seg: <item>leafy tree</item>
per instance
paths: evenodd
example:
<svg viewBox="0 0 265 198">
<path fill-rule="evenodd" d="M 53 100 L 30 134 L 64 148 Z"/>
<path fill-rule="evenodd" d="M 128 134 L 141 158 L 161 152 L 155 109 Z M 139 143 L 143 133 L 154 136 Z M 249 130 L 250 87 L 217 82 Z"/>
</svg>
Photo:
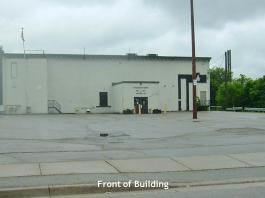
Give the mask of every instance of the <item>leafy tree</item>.
<svg viewBox="0 0 265 198">
<path fill-rule="evenodd" d="M 249 86 L 249 95 L 250 103 L 249 105 L 250 107 L 265 108 L 265 76 L 261 77 L 263 78 L 259 78 L 252 82 L 251 86 Z"/>
<path fill-rule="evenodd" d="M 251 100 L 250 97 L 249 92 L 250 94 L 250 90 L 253 85 L 253 81 L 252 79 L 247 77 L 244 75 L 240 74 L 240 77 L 239 78 L 234 80 L 236 82 L 237 82 L 241 84 L 243 88 L 243 92 L 240 100 L 240 106 L 245 107 L 249 107 L 250 105 Z"/>
<path fill-rule="evenodd" d="M 240 106 L 241 107 L 249 107 L 264 108 L 265 106 L 265 76 L 261 78 L 254 80 L 245 76 L 246 75 L 240 75 L 240 77 L 236 79 L 232 80 L 233 81 L 226 84 L 224 82 L 219 88 L 216 96 L 217 104 L 226 107 Z"/>
<path fill-rule="evenodd" d="M 224 83 L 219 87 L 216 98 L 218 106 L 219 105 L 225 107 L 242 106 L 242 104 L 243 104 L 241 99 L 242 99 L 244 91 L 244 87 L 240 82 L 236 81 L 231 81 L 233 82 L 229 82 L 226 84 Z"/>
<path fill-rule="evenodd" d="M 216 98 L 217 93 L 220 86 L 225 82 L 226 78 L 226 73 L 224 68 L 218 67 L 214 67 L 209 70 L 210 76 L 210 90 L 211 102 L 211 106 L 213 106 L 217 105 Z"/>
<path fill-rule="evenodd" d="M 254 80 L 246 76 L 241 74 L 239 78 L 235 79 L 231 78 L 229 82 L 225 83 L 227 78 L 233 75 L 231 74 L 226 76 L 225 70 L 219 67 L 215 67 L 209 70 L 211 83 L 210 82 L 211 106 L 219 105 L 226 108 L 227 107 L 239 106 L 242 107 L 250 107 L 265 108 L 265 76 Z"/>
</svg>

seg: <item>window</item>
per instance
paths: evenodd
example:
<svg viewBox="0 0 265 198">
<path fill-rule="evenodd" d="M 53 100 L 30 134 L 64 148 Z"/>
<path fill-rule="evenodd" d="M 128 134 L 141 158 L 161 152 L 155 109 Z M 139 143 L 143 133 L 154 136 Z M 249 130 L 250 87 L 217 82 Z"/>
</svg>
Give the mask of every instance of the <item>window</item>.
<svg viewBox="0 0 265 198">
<path fill-rule="evenodd" d="M 100 104 L 98 104 L 102 107 L 107 107 L 108 105 L 108 92 L 100 92 L 99 94 Z"/>
</svg>

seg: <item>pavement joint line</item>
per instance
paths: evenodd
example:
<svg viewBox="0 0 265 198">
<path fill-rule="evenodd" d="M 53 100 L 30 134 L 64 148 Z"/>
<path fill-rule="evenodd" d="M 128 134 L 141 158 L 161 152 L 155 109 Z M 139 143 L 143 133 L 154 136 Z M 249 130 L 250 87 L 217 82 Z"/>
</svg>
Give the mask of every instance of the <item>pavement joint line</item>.
<svg viewBox="0 0 265 198">
<path fill-rule="evenodd" d="M 240 167 L 234 167 L 228 168 L 230 167 L 226 168 L 218 168 L 206 169 L 194 170 L 180 171 L 183 172 L 205 172 L 210 171 L 225 170 L 230 170 L 243 168 L 248 169 L 260 168 L 265 167 L 265 165 L 260 166 L 256 166 L 252 165 L 254 166 Z M 178 172 L 180 172 L 179 170 Z"/>
<path fill-rule="evenodd" d="M 192 168 L 191 168 L 183 163 L 182 163 L 178 161 L 173 158 L 168 158 L 183 166 L 188 169 L 190 169 L 186 171 L 193 171 Z"/>
<path fill-rule="evenodd" d="M 224 155 L 230 158 L 238 161 L 245 164 L 250 167 L 254 166 L 255 168 L 256 166 L 252 164 L 251 164 L 237 158 L 230 155 L 230 154 L 226 154 L 228 155 Z"/>
<path fill-rule="evenodd" d="M 119 160 L 107 160 L 114 166 L 115 166 L 119 167 L 120 171 L 118 172 L 123 173 L 142 173 L 146 172 L 151 173 L 159 173 L 178 172 L 183 172 L 190 171 L 189 169 L 173 160 L 168 157 L 162 157 L 156 158 L 150 157 L 152 158 L 138 158 L 123 160 L 125 159 Z M 146 168 L 146 164 L 150 164 L 151 163 L 156 164 L 156 163 L 160 164 L 160 165 L 152 170 L 152 165 L 147 167 Z M 168 166 L 173 166 L 173 168 L 168 168 Z M 163 169 L 163 165 L 165 166 Z"/>
<path fill-rule="evenodd" d="M 43 176 L 41 168 L 41 163 L 38 163 L 39 168 L 40 172 L 40 176 Z"/>
<path fill-rule="evenodd" d="M 40 163 L 40 165 L 42 172 L 43 176 L 67 175 L 73 175 L 92 174 L 118 174 L 120 173 L 116 168 L 112 166 L 104 160 L 96 160 L 86 161 L 80 160 L 82 161 L 66 161 L 58 162 Z"/>
<path fill-rule="evenodd" d="M 214 167 L 202 168 L 195 167 L 191 168 L 192 171 L 201 170 L 217 170 L 226 169 L 243 168 L 249 168 L 262 167 L 262 165 L 258 165 L 250 164 L 246 162 L 233 157 L 226 154 L 222 154 L 224 155 L 217 155 L 215 156 L 226 157 L 228 159 L 232 160 L 240 164 L 235 165 L 225 166 Z M 203 157 L 201 158 L 208 157 L 215 157 L 212 155 L 206 155 L 202 156 L 194 156 L 195 158 L 198 157 L 198 158 Z M 188 157 L 186 158 L 190 160 L 194 157 Z M 226 160 L 222 160 L 220 163 L 226 162 Z M 176 157 L 175 160 L 178 161 L 178 157 Z M 179 157 L 185 159 L 186 157 Z M 183 162 L 181 163 L 185 163 L 187 162 Z"/>
<path fill-rule="evenodd" d="M 120 170 L 109 162 L 107 161 L 109 160 L 105 160 L 106 163 L 115 169 L 118 173 L 122 173 Z"/>
</svg>

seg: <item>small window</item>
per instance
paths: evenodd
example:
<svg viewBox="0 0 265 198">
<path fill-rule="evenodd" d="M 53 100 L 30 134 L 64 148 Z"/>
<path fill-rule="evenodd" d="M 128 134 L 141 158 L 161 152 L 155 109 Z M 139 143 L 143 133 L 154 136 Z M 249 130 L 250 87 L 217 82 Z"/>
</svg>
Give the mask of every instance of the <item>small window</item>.
<svg viewBox="0 0 265 198">
<path fill-rule="evenodd" d="M 17 63 L 11 63 L 11 78 L 13 79 L 17 78 Z"/>
<path fill-rule="evenodd" d="M 107 107 L 108 105 L 108 92 L 101 92 L 99 93 L 100 105 L 102 107 Z"/>
</svg>

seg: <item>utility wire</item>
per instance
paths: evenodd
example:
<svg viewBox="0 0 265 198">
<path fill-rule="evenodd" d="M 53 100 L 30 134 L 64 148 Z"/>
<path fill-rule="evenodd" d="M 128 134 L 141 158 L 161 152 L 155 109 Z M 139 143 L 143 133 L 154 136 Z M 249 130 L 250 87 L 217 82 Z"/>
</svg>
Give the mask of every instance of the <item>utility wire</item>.
<svg viewBox="0 0 265 198">
<path fill-rule="evenodd" d="M 225 58 L 225 55 L 223 54 L 217 58 L 213 59 L 213 61 L 211 61 L 211 66 L 223 66 Z M 220 64 L 217 64 L 218 63 Z"/>
</svg>

